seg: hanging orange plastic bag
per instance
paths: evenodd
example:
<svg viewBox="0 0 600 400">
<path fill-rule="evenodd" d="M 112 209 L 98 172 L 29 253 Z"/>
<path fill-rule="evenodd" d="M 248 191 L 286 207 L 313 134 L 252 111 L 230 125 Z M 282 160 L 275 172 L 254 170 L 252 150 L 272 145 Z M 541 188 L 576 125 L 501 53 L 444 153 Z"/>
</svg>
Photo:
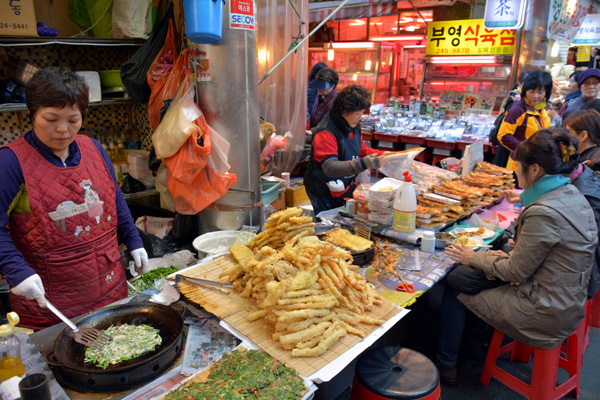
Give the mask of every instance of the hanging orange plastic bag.
<svg viewBox="0 0 600 400">
<path fill-rule="evenodd" d="M 155 82 L 151 92 L 150 99 L 148 103 L 148 119 L 152 130 L 156 130 L 161 121 L 161 111 L 165 101 L 174 99 L 179 89 L 182 84 L 188 85 L 192 73 L 188 63 L 190 54 L 195 52 L 191 50 L 185 50 L 178 56 L 168 74 Z"/>
<path fill-rule="evenodd" d="M 181 214 L 189 215 L 198 213 L 221 197 L 237 182 L 236 174 L 219 173 L 207 164 L 212 145 L 211 141 L 210 130 L 203 116 L 195 120 L 200 130 L 191 135 L 175 155 L 162 160 L 167 167 L 167 183 L 173 196 L 176 211 Z M 203 134 L 199 135 L 201 130 Z"/>
</svg>

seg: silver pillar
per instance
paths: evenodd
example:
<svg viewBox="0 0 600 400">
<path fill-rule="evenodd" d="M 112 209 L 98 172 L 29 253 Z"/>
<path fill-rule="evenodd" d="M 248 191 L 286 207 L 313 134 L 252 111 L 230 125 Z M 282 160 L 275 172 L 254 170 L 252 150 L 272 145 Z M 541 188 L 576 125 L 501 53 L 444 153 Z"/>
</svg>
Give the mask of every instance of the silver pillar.
<svg viewBox="0 0 600 400">
<path fill-rule="evenodd" d="M 256 58 L 256 31 L 229 29 L 228 1 L 223 12 L 223 36 L 221 41 L 214 45 L 192 44 L 191 47 L 205 52 L 209 61 L 210 84 L 198 86 L 198 103 L 209 125 L 222 135 L 231 144 L 228 160 L 231 165 L 230 173 L 237 174 L 237 183 L 221 198 L 214 203 L 219 209 L 210 207 L 199 213 L 199 226 L 200 234 L 211 231 L 229 229 L 238 229 L 243 225 L 262 225 L 262 207 L 255 205 L 261 200 L 259 125 Z"/>
<path fill-rule="evenodd" d="M 525 70 L 544 69 L 548 51 L 548 44 L 547 31 L 550 6 L 551 2 L 547 0 L 528 0 L 527 7 L 524 18 L 524 23 L 520 51 L 520 56 L 517 50 L 515 57 L 519 56 L 518 70 L 515 75 L 517 79 L 520 73 Z M 520 47 L 516 46 L 515 51 Z"/>
</svg>

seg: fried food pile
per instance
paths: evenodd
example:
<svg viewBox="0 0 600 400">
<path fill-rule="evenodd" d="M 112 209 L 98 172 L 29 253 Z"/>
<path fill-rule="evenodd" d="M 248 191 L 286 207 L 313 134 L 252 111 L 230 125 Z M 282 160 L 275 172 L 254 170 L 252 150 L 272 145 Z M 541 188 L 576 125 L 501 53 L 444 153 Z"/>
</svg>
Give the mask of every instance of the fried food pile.
<svg viewBox="0 0 600 400">
<path fill-rule="evenodd" d="M 448 221 L 457 219 L 473 210 L 500 198 L 500 191 L 514 188 L 514 179 L 512 171 L 486 162 L 481 161 L 476 164 L 476 170 L 459 179 L 445 180 L 436 185 L 431 185 L 431 190 L 438 198 L 428 195 L 417 196 L 417 217 L 416 221 L 418 226 L 424 228 L 434 228 L 444 224 Z"/>
<path fill-rule="evenodd" d="M 267 245 L 274 249 L 279 249 L 283 247 L 286 242 L 290 241 L 294 242 L 303 237 L 311 235 L 315 232 L 314 228 L 315 224 L 310 216 L 300 216 L 302 213 L 302 209 L 295 207 L 282 210 L 271 215 L 267 220 L 264 226 L 266 230 L 260 233 L 251 240 L 247 245 L 250 249 L 261 248 Z"/>
<path fill-rule="evenodd" d="M 279 250 L 266 245 L 260 247 L 253 245 L 254 250 L 239 244 L 232 245 L 230 251 L 238 264 L 222 273 L 243 297 L 256 299 L 256 307 L 248 313 L 248 320 L 253 321 L 264 317 L 274 328 L 273 340 L 277 341 L 286 349 L 291 350 L 294 357 L 312 357 L 321 355 L 348 333 L 363 337 L 367 335 L 361 324 L 381 325 L 384 321 L 368 317 L 363 313 L 382 303 L 382 298 L 376 294 L 374 287 L 356 272 L 357 267 L 351 265 L 352 256 L 349 252 L 312 236 L 297 238 L 298 233 Z M 272 219 L 271 228 L 279 230 Z"/>
<path fill-rule="evenodd" d="M 363 252 L 369 249 L 374 245 L 373 241 L 364 238 L 353 234 L 347 230 L 340 228 L 336 228 L 329 231 L 325 236 L 326 241 L 334 244 L 344 248 L 353 252 Z"/>
</svg>

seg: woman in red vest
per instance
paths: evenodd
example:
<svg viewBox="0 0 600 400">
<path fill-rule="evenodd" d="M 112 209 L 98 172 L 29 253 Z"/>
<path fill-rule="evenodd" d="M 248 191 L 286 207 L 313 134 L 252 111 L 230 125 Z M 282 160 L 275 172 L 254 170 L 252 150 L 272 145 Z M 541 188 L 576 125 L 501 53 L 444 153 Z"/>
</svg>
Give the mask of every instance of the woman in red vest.
<svg viewBox="0 0 600 400">
<path fill-rule="evenodd" d="M 126 277 L 118 249 L 117 230 L 130 250 L 139 273 L 148 267 L 148 257 L 121 192 L 109 157 L 97 141 L 78 133 L 86 116 L 88 107 L 88 88 L 84 80 L 73 72 L 58 68 L 40 70 L 29 81 L 26 90 L 26 100 L 33 128 L 22 137 L 0 149 L 0 237 L 0 272 L 11 285 L 11 308 L 21 316 L 21 326 L 39 329 L 61 322 L 46 307 L 46 298 L 68 317 L 75 317 L 127 296 Z"/>
</svg>

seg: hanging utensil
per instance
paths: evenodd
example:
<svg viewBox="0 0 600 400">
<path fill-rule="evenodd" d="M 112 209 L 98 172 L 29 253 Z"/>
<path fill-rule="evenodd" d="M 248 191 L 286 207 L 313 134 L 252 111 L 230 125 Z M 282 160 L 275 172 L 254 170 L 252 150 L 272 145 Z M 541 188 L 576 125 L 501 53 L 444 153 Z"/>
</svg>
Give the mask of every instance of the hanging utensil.
<svg viewBox="0 0 600 400">
<path fill-rule="evenodd" d="M 73 330 L 75 341 L 88 347 L 96 349 L 100 349 L 112 340 L 111 336 L 95 328 L 79 328 L 68 318 L 63 314 L 53 305 L 47 300 L 47 307 Z"/>
</svg>

